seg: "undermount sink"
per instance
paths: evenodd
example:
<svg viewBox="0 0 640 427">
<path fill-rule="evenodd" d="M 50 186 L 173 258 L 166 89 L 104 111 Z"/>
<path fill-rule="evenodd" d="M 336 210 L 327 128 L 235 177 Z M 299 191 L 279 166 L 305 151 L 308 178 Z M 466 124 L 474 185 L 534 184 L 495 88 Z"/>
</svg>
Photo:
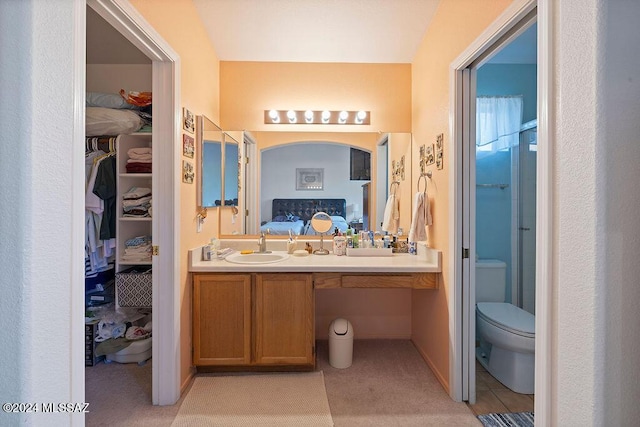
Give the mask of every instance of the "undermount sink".
<svg viewBox="0 0 640 427">
<path fill-rule="evenodd" d="M 290 256 L 285 253 L 255 253 L 247 254 L 235 253 L 226 257 L 225 260 L 232 263 L 243 264 L 263 264 L 279 262 L 286 259 Z"/>
</svg>

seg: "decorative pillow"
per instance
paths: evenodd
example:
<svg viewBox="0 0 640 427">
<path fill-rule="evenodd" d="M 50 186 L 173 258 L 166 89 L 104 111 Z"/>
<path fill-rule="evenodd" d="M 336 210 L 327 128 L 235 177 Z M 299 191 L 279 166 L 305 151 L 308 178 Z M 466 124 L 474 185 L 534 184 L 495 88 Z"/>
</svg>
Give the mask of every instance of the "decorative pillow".
<svg viewBox="0 0 640 427">
<path fill-rule="evenodd" d="M 334 224 L 342 222 L 345 222 L 346 224 L 346 219 L 344 217 L 340 216 L 331 216 L 331 219 Z"/>
<path fill-rule="evenodd" d="M 288 213 L 286 216 L 286 220 L 289 222 L 295 222 L 301 219 L 300 218 L 300 217 L 295 215 L 292 213 Z"/>
<path fill-rule="evenodd" d="M 134 105 L 130 104 L 123 99 L 121 95 L 117 94 L 104 93 L 94 92 L 86 92 L 86 107 L 97 107 L 119 109 L 139 109 Z"/>
<path fill-rule="evenodd" d="M 275 222 L 285 222 L 287 221 L 287 217 L 283 215 L 279 215 L 275 217 L 274 217 L 272 221 Z"/>
</svg>

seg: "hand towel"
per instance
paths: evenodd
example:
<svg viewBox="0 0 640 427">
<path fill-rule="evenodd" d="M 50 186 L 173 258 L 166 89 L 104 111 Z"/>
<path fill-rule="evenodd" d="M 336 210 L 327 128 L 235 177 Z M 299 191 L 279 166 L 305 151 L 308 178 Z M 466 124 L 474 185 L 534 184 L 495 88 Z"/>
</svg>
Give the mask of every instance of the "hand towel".
<svg viewBox="0 0 640 427">
<path fill-rule="evenodd" d="M 432 224 L 428 195 L 424 192 L 419 192 L 415 194 L 414 207 L 409 235 L 409 241 L 412 242 L 423 241 L 427 240 L 426 226 Z"/>
<path fill-rule="evenodd" d="M 384 216 L 382 227 L 382 230 L 387 232 L 393 234 L 397 233 L 399 224 L 399 202 L 396 197 L 395 193 L 390 194 L 385 207 Z"/>
<path fill-rule="evenodd" d="M 145 155 L 151 155 L 153 150 L 149 147 L 139 147 L 137 148 L 132 148 L 127 151 L 128 156 L 131 158 L 135 158 L 136 156 Z"/>
</svg>

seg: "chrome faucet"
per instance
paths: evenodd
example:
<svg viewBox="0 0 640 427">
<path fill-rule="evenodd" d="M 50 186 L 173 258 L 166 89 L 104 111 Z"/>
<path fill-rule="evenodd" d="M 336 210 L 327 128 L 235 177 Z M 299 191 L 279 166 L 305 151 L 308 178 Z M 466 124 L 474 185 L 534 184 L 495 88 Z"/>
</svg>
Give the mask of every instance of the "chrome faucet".
<svg viewBox="0 0 640 427">
<path fill-rule="evenodd" d="M 259 249 L 258 250 L 259 253 L 267 253 L 271 251 L 267 251 L 267 244 L 265 232 L 261 232 L 258 242 Z"/>
</svg>

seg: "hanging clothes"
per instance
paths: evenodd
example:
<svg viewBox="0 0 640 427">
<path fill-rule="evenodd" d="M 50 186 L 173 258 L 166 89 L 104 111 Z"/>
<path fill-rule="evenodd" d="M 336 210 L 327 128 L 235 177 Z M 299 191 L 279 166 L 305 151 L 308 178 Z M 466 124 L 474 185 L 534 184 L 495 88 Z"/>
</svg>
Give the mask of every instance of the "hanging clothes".
<svg viewBox="0 0 640 427">
<path fill-rule="evenodd" d="M 85 277 L 93 277 L 98 273 L 114 267 L 109 261 L 114 255 L 116 244 L 115 238 L 116 204 L 116 182 L 115 137 L 94 137 L 86 139 L 85 150 L 85 237 Z"/>
</svg>

